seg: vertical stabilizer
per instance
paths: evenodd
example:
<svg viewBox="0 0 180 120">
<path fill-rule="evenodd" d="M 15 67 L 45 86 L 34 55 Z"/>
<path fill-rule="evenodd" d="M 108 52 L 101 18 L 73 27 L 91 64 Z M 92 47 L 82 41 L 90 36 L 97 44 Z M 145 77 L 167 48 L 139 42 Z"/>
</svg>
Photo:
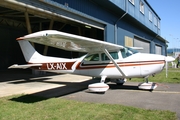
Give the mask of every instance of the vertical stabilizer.
<svg viewBox="0 0 180 120">
<path fill-rule="evenodd" d="M 38 53 L 29 42 L 30 41 L 23 40 L 19 40 L 21 41 L 18 41 L 22 51 L 25 59 L 27 61 L 25 62 L 32 63 L 36 63 L 40 62 L 40 61 L 43 56 Z"/>
</svg>

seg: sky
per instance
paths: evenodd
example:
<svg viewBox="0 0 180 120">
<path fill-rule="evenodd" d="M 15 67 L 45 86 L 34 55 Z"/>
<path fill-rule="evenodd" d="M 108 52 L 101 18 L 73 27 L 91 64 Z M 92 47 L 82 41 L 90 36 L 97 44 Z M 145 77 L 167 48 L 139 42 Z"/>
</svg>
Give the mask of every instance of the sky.
<svg viewBox="0 0 180 120">
<path fill-rule="evenodd" d="M 160 23 L 161 27 L 161 36 L 169 42 L 168 44 L 168 48 L 180 48 L 180 0 L 147 0 L 148 2 L 161 19 Z"/>
</svg>

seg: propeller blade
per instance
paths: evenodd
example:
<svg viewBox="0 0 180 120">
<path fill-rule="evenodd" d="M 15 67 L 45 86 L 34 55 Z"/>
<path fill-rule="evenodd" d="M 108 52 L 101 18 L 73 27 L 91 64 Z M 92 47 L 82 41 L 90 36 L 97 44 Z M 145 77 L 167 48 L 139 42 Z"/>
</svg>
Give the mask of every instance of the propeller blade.
<svg viewBox="0 0 180 120">
<path fill-rule="evenodd" d="M 166 56 L 165 61 L 170 62 L 172 62 L 176 59 L 174 57 L 170 56 Z"/>
<path fill-rule="evenodd" d="M 166 60 L 166 79 L 168 76 L 168 62 Z"/>
<path fill-rule="evenodd" d="M 172 62 L 176 59 L 170 56 L 166 56 L 165 58 L 166 64 L 166 79 L 168 76 L 168 62 Z"/>
</svg>

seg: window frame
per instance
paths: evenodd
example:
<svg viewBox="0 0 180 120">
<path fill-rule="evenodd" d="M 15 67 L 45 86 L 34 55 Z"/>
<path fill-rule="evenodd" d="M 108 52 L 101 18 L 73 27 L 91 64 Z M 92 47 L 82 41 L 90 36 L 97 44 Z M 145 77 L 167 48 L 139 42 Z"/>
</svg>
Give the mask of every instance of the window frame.
<svg viewBox="0 0 180 120">
<path fill-rule="evenodd" d="M 134 5 L 135 1 L 136 0 L 129 0 L 130 3 Z"/>
<path fill-rule="evenodd" d="M 152 22 L 152 20 L 153 16 L 151 11 L 149 11 L 149 21 Z"/>
<path fill-rule="evenodd" d="M 157 28 L 158 20 L 154 15 L 154 24 Z"/>
<path fill-rule="evenodd" d="M 157 25 L 160 30 L 160 21 L 161 20 L 157 19 Z"/>
<path fill-rule="evenodd" d="M 140 2 L 140 11 L 143 15 L 145 12 L 144 4 L 141 0 Z"/>
</svg>

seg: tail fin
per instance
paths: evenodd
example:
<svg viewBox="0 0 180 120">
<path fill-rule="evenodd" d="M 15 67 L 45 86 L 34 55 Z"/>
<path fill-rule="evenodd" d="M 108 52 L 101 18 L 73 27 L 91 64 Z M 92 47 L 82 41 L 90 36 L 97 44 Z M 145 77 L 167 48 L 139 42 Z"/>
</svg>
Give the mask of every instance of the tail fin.
<svg viewBox="0 0 180 120">
<path fill-rule="evenodd" d="M 24 40 L 20 40 L 18 41 L 22 51 L 25 59 L 27 61 L 25 62 L 32 63 L 36 63 L 40 62 L 41 59 L 42 61 L 41 57 L 42 59 L 42 55 L 37 52 L 29 42 L 29 41 Z"/>
</svg>

